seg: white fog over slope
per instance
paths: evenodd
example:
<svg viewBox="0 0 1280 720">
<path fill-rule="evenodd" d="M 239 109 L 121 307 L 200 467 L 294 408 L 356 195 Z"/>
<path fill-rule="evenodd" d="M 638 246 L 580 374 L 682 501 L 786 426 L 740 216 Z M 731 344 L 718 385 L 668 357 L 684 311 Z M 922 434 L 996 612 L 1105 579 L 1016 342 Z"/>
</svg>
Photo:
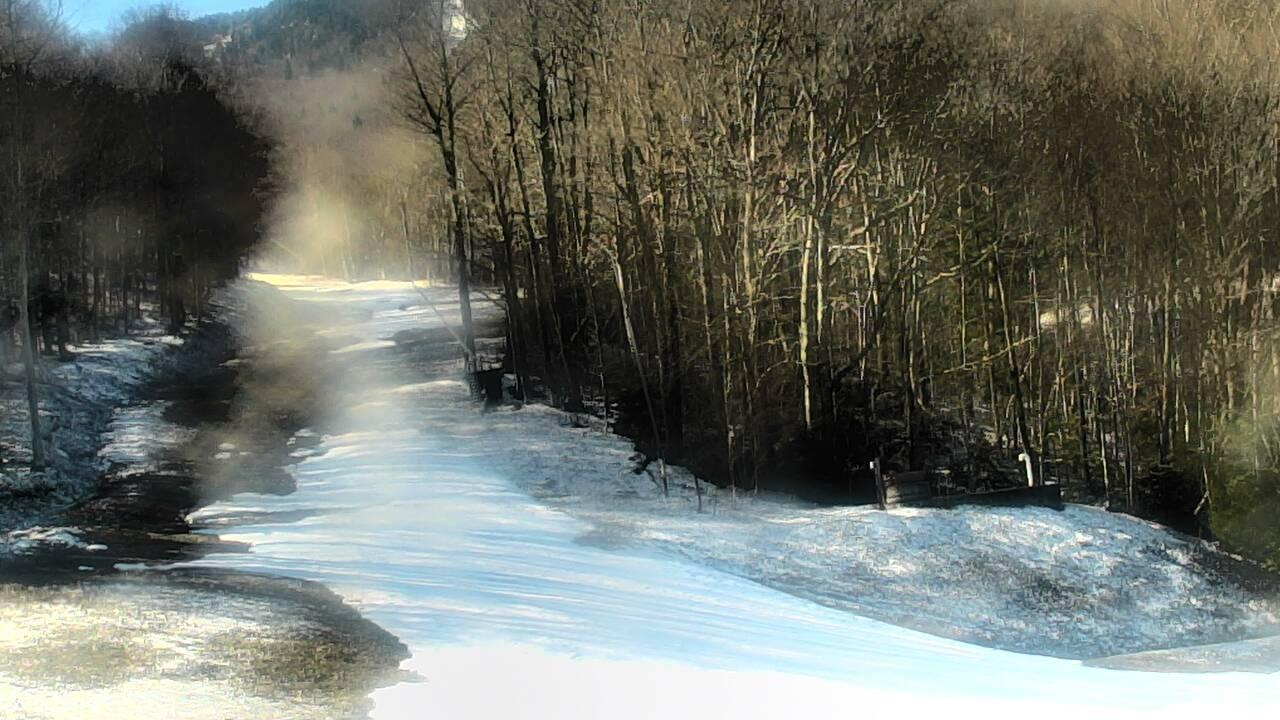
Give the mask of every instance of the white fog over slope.
<svg viewBox="0 0 1280 720">
<path fill-rule="evenodd" d="M 1280 707 L 1280 678 L 1268 674 L 1165 675 L 1104 670 L 1068 660 L 1013 653 L 950 640 L 861 616 L 872 615 L 952 635 L 1036 651 L 1050 645 L 1086 656 L 1177 638 L 1262 634 L 1274 625 L 1271 608 L 1219 587 L 1195 570 L 1188 542 L 1150 525 L 1086 509 L 881 512 L 861 509 L 817 509 L 769 499 L 732 503 L 720 493 L 700 517 L 682 488 L 663 501 L 646 478 L 626 474 L 630 445 L 622 439 L 566 426 L 557 412 L 533 406 L 481 415 L 458 372 L 425 373 L 387 342 L 397 331 L 441 325 L 411 286 L 394 283 L 345 284 L 283 277 L 261 277 L 332 319 L 324 334 L 343 343 L 332 359 L 349 364 L 344 386 L 333 388 L 332 432 L 292 468 L 299 489 L 292 496 L 240 496 L 199 511 L 193 519 L 228 539 L 253 545 L 248 554 L 211 556 L 197 563 L 320 580 L 411 648 L 405 667 L 422 677 L 375 693 L 377 718 L 462 717 L 673 717 L 918 716 L 929 711 L 1000 717 L 1188 717 Z M 451 290 L 428 291 L 446 317 L 457 317 Z M 303 521 L 236 525 L 244 517 L 295 517 L 306 511 Z M 1047 598 L 1059 610 L 1037 617 L 1037 603 Z"/>
</svg>

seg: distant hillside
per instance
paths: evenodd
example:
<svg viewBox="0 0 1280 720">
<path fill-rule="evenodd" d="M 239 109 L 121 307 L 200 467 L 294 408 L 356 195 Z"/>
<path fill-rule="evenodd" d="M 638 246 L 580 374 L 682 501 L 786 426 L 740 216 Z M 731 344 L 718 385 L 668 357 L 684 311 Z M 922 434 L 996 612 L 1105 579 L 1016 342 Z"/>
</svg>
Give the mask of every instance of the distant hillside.
<svg viewBox="0 0 1280 720">
<path fill-rule="evenodd" d="M 389 0 L 275 0 L 265 7 L 203 17 L 194 21 L 205 41 L 204 51 L 206 56 L 258 76 L 307 74 L 314 75 L 329 69 L 345 70 L 355 65 L 368 45 L 390 23 Z"/>
</svg>

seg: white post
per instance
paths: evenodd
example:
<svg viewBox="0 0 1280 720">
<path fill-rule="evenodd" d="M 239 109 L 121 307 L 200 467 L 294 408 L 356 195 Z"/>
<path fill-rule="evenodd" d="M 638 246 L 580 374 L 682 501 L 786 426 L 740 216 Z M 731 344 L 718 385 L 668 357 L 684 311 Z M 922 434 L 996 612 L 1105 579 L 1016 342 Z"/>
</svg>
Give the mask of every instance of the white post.
<svg viewBox="0 0 1280 720">
<path fill-rule="evenodd" d="M 1031 459 L 1028 453 L 1020 453 L 1019 458 L 1024 464 L 1026 477 L 1027 477 L 1028 487 L 1035 487 L 1035 482 L 1032 469 Z"/>
</svg>

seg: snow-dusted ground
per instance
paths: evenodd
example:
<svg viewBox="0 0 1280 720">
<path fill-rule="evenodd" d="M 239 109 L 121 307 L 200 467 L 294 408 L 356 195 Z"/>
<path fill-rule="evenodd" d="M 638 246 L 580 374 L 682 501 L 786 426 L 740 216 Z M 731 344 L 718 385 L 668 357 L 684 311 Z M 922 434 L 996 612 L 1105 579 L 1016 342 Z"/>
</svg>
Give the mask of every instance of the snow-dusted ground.
<svg viewBox="0 0 1280 720">
<path fill-rule="evenodd" d="M 535 407 L 481 415 L 456 372 L 424 373 L 386 341 L 398 331 L 441 325 L 411 287 L 390 282 L 357 285 L 266 276 L 287 295 L 326 316 L 330 360 L 346 364 L 345 382 L 334 389 L 328 436 L 292 468 L 299 490 L 290 496 L 240 496 L 204 509 L 193 518 L 228 539 L 252 544 L 249 554 L 211 556 L 198 563 L 320 580 L 409 645 L 414 655 L 404 666 L 422 677 L 375 693 L 377 718 L 922 716 L 927 713 L 991 717 L 1191 717 L 1236 712 L 1248 717 L 1280 705 L 1280 676 L 1266 674 L 1164 675 L 1097 669 L 1076 661 L 1008 652 L 938 637 L 948 634 L 1031 651 L 1063 646 L 1094 655 L 1225 632 L 1262 632 L 1274 622 L 1267 605 L 1216 586 L 1195 568 L 1188 543 L 1149 525 L 1087 509 L 920 511 L 823 510 L 767 499 L 732 503 L 720 493 L 699 517 L 683 487 L 663 502 L 643 477 L 627 476 L 629 445 L 620 439 L 567 426 L 556 412 Z M 430 290 L 438 309 L 453 318 L 457 309 L 448 290 Z M 261 293 L 260 324 L 267 328 L 274 309 Z M 934 631 L 929 635 L 863 616 L 867 614 Z"/>
<path fill-rule="evenodd" d="M 105 442 L 98 454 L 100 465 L 108 467 L 112 465 L 124 466 L 130 473 L 147 469 L 155 460 L 180 447 L 194 436 L 194 430 L 166 421 L 163 416 L 171 403 L 163 401 L 159 401 L 123 407 L 115 412 L 109 427 L 103 438 Z"/>
<path fill-rule="evenodd" d="M 162 326 L 152 319 L 136 322 L 131 336 L 108 339 L 96 344 L 71 345 L 74 361 L 61 362 L 42 357 L 38 378 L 42 420 L 48 451 L 48 469 L 35 475 L 29 472 L 30 446 L 25 390 L 19 363 L 3 369 L 7 380 L 0 381 L 0 444 L 9 455 L 9 464 L 0 464 L 0 529 L 23 528 L 44 518 L 48 513 L 85 497 L 92 489 L 95 471 L 103 466 L 95 457 L 99 444 L 98 434 L 112 418 L 114 410 L 125 404 L 151 373 L 155 364 L 184 340 L 164 333 Z M 4 538 L 0 534 L 0 554 L 6 552 Z"/>
<path fill-rule="evenodd" d="M 0 545 L 4 552 L 15 554 L 29 554 L 44 546 L 53 546 L 71 548 L 95 549 L 100 546 L 85 543 L 80 537 L 80 533 L 76 528 L 58 527 L 53 528 L 33 527 L 21 530 L 9 531 L 0 537 Z"/>
<path fill-rule="evenodd" d="M 778 495 L 756 498 L 706 488 L 706 515 L 693 512 L 693 477 L 680 467 L 670 471 L 676 496 L 667 501 L 649 476 L 630 473 L 631 443 L 600 430 L 572 428 L 562 413 L 537 405 L 472 416 L 468 422 L 477 429 L 469 441 L 488 468 L 541 500 L 591 523 L 581 540 L 611 549 L 646 548 L 675 554 L 829 606 L 951 638 L 1022 652 L 1082 658 L 1280 634 L 1280 602 L 1233 589 L 1206 569 L 1201 560 L 1214 549 L 1146 522 L 1082 506 L 1070 506 L 1064 511 L 1036 508 L 904 509 L 886 512 L 866 507 L 819 508 Z M 422 402 L 439 407 L 458 401 L 450 389 L 438 387 Z M 450 425 L 429 425 L 431 435 L 466 431 L 453 419 Z"/>
</svg>

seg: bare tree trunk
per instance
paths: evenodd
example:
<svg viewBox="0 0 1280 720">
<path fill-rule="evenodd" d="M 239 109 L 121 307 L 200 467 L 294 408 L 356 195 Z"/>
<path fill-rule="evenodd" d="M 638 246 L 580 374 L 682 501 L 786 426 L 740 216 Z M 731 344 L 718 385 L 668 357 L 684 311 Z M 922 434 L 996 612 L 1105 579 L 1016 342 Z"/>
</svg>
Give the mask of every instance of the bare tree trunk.
<svg viewBox="0 0 1280 720">
<path fill-rule="evenodd" d="M 1003 275 L 993 247 L 993 264 L 1002 318 L 1005 350 L 1010 372 L 1015 410 L 1015 418 L 1020 444 L 1027 455 L 1033 468 L 1039 468 L 1039 455 L 1032 440 L 1026 415 L 1022 378 L 1022 370 L 1017 349 L 1013 342 L 1009 307 Z M 1037 485 L 1041 484 L 1043 479 L 1039 477 L 1034 479 Z"/>
<path fill-rule="evenodd" d="M 446 154 L 446 166 L 449 171 L 449 181 L 453 218 L 451 234 L 455 258 L 455 268 L 459 302 L 463 331 L 463 343 L 469 369 L 476 370 L 475 339 L 470 294 L 470 260 L 467 252 L 465 202 L 457 172 L 457 166 L 452 147 Z"/>
<path fill-rule="evenodd" d="M 622 249 L 622 228 L 619 222 L 618 236 L 614 252 L 611 256 L 616 287 L 618 291 L 623 321 L 629 347 L 641 386 L 654 443 L 658 446 L 657 457 L 664 496 L 669 496 L 669 487 L 664 452 L 655 409 L 631 316 L 629 299 L 625 276 L 619 255 Z M 701 494 L 699 489 L 698 498 L 700 512 L 701 510 Z"/>
<path fill-rule="evenodd" d="M 24 146 L 25 124 L 23 87 L 26 81 L 25 73 L 17 77 L 13 113 L 16 119 L 14 171 L 16 197 L 13 222 L 19 247 L 20 299 L 20 321 L 24 352 L 23 359 L 32 452 L 32 468 L 39 471 L 45 467 L 45 452 L 39 414 L 39 400 L 36 382 L 36 356 L 30 316 L 31 299 L 30 294 L 30 238 L 25 167 L 22 153 L 27 152 Z M 18 26 L 14 3 L 10 2 L 6 8 L 11 38 L 16 45 Z"/>
<path fill-rule="evenodd" d="M 812 360 L 811 353 L 810 270 L 816 249 L 816 235 L 812 218 L 807 218 L 804 224 L 804 239 L 801 260 L 801 273 L 799 301 L 800 318 L 798 347 L 802 378 L 803 408 L 803 417 L 806 431 L 812 433 L 815 428 L 813 401 L 814 391 L 811 366 Z"/>
</svg>

